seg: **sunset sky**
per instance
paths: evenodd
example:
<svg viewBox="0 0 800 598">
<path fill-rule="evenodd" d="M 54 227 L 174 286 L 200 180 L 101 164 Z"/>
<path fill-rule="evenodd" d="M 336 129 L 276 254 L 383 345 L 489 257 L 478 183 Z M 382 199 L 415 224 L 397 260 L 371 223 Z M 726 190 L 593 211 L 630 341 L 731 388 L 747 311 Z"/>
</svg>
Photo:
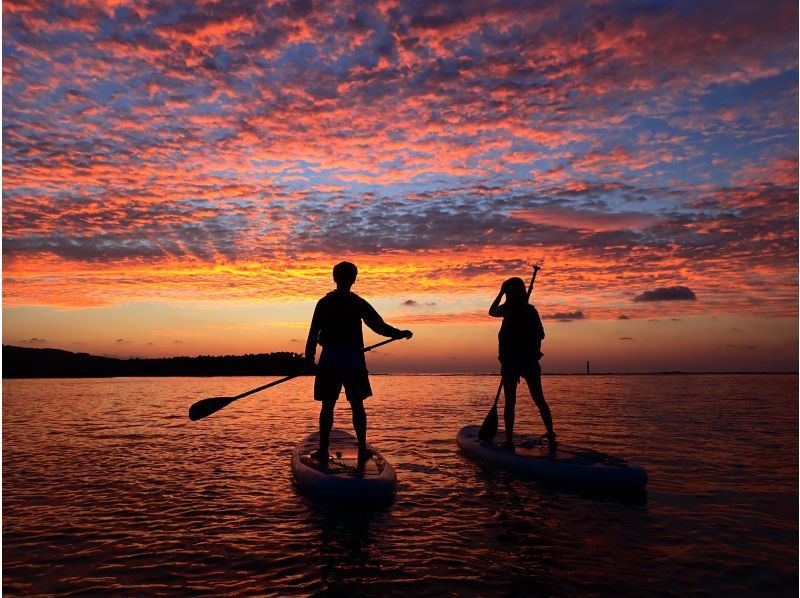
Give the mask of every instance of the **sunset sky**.
<svg viewBox="0 0 800 598">
<path fill-rule="evenodd" d="M 545 324 L 544 372 L 582 372 L 588 359 L 595 371 L 796 371 L 798 356 L 798 18 L 796 1 L 638 1 L 522 2 L 460 1 L 311 2 L 32 0 L 3 2 L 3 343 L 126 357 L 302 351 L 315 301 L 333 287 L 330 269 L 345 258 L 361 270 L 354 291 L 370 301 L 390 324 L 415 331 L 414 339 L 390 344 L 368 359 L 373 372 L 494 372 L 500 321 L 486 315 L 502 281 L 511 275 L 529 279 L 533 263 L 542 265 L 533 299 Z"/>
</svg>

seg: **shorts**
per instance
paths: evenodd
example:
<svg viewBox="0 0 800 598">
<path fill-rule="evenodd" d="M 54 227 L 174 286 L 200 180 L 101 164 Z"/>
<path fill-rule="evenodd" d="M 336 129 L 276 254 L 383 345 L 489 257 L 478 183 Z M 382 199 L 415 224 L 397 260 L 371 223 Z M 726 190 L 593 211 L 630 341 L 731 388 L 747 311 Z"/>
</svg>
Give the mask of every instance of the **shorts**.
<svg viewBox="0 0 800 598">
<path fill-rule="evenodd" d="M 329 347 L 322 350 L 317 368 L 314 387 L 314 398 L 318 401 L 336 401 L 343 387 L 348 401 L 361 401 L 372 395 L 363 350 L 356 347 Z"/>
<path fill-rule="evenodd" d="M 533 376 L 537 377 L 541 375 L 541 367 L 537 358 L 523 358 L 521 359 L 512 359 L 501 362 L 501 376 L 506 377 L 519 378 L 521 377 L 526 379 Z"/>
</svg>

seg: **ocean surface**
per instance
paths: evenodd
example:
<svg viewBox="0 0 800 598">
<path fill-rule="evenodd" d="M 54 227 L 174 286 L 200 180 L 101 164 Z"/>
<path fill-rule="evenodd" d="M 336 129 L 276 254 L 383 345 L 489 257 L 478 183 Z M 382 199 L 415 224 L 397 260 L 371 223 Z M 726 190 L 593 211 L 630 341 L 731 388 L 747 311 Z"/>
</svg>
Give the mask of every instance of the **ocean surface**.
<svg viewBox="0 0 800 598">
<path fill-rule="evenodd" d="M 582 494 L 476 464 L 460 455 L 454 437 L 462 425 L 480 423 L 492 402 L 498 378 L 489 376 L 391 376 L 373 376 L 374 397 L 368 399 L 369 438 L 395 467 L 399 481 L 395 502 L 375 510 L 316 504 L 298 493 L 291 482 L 290 455 L 294 446 L 316 427 L 318 411 L 309 377 L 296 379 L 243 399 L 198 423 L 187 420 L 188 406 L 203 397 L 235 395 L 268 382 L 268 378 L 149 378 L 4 380 L 2 403 L 3 595 L 93 594 L 122 596 L 273 595 L 577 595 L 796 595 L 798 584 L 798 376 L 791 375 L 547 376 L 542 380 L 561 440 L 618 455 L 645 467 L 650 477 L 646 496 L 633 499 Z M 541 434 L 544 430 L 523 383 L 517 402 L 518 433 Z M 342 398 L 336 408 L 336 427 L 352 431 L 348 403 Z"/>
</svg>

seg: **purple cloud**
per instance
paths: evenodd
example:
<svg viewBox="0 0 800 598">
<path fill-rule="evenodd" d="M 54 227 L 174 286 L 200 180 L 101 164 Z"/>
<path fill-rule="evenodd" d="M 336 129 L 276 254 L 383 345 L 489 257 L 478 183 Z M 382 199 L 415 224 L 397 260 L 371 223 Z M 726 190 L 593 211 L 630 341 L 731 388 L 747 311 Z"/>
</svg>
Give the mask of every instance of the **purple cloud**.
<svg viewBox="0 0 800 598">
<path fill-rule="evenodd" d="M 633 301 L 638 302 L 673 301 L 695 301 L 696 297 L 695 293 L 687 287 L 683 286 L 675 286 L 673 287 L 663 287 L 650 291 L 646 291 L 634 298 Z"/>
<path fill-rule="evenodd" d="M 580 319 L 584 319 L 584 315 L 582 311 L 576 311 L 572 312 L 559 312 L 551 314 L 542 315 L 543 319 L 551 319 L 556 320 L 562 322 L 570 322 L 574 320 Z"/>
</svg>

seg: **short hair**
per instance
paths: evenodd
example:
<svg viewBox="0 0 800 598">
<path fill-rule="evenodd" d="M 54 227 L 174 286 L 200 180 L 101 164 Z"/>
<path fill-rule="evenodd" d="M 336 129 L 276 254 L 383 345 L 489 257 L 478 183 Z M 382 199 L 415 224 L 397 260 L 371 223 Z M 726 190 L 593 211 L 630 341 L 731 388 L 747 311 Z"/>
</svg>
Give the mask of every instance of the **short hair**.
<svg viewBox="0 0 800 598">
<path fill-rule="evenodd" d="M 347 261 L 343 261 L 334 266 L 333 271 L 333 278 L 336 283 L 353 284 L 356 279 L 358 271 L 355 265 Z"/>
</svg>

